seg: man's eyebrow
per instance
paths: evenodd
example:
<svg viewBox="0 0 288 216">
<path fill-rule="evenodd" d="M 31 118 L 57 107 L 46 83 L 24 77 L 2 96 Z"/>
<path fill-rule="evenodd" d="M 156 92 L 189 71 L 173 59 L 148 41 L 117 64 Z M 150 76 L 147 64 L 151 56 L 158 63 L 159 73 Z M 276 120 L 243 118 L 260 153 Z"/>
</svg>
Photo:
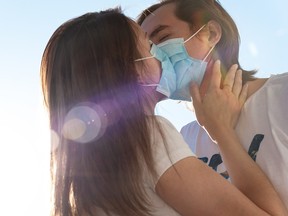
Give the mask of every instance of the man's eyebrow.
<svg viewBox="0 0 288 216">
<path fill-rule="evenodd" d="M 149 37 L 152 38 L 156 36 L 159 32 L 169 27 L 168 25 L 160 25 L 156 27 L 151 33 Z"/>
</svg>

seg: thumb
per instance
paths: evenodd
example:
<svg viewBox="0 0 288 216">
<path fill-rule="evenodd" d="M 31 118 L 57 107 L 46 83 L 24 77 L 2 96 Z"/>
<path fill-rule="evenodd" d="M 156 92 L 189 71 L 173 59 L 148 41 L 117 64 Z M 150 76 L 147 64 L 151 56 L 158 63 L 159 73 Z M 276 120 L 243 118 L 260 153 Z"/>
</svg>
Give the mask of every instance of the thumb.
<svg viewBox="0 0 288 216">
<path fill-rule="evenodd" d="M 198 115 L 201 110 L 200 106 L 201 106 L 202 101 L 199 89 L 199 85 L 198 87 L 197 83 L 192 82 L 190 86 L 190 93 L 192 97 L 193 106 L 195 110 L 196 114 L 196 116 Z"/>
</svg>

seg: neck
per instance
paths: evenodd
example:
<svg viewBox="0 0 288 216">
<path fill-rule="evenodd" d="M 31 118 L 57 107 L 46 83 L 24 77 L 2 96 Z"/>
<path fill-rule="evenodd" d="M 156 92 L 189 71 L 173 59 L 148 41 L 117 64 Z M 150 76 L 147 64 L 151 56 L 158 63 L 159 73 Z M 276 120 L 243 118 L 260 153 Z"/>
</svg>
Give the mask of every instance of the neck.
<svg viewBox="0 0 288 216">
<path fill-rule="evenodd" d="M 151 93 L 145 96 L 144 101 L 145 105 L 144 110 L 147 115 L 153 115 L 154 113 L 155 108 L 157 103 L 166 98 L 165 96 L 160 93 L 155 91 L 154 93 Z"/>
<path fill-rule="evenodd" d="M 209 61 L 203 80 L 200 86 L 200 94 L 202 98 L 205 94 L 207 90 L 210 83 L 211 77 L 211 75 L 213 71 L 213 67 L 214 61 Z M 269 78 L 257 78 L 256 80 L 250 81 L 248 83 L 248 97 L 250 97 L 252 95 L 263 86 L 268 79 Z"/>
<path fill-rule="evenodd" d="M 248 97 L 250 97 L 252 95 L 262 87 L 268 79 L 269 78 L 257 78 L 256 80 L 250 81 L 248 83 Z"/>
</svg>

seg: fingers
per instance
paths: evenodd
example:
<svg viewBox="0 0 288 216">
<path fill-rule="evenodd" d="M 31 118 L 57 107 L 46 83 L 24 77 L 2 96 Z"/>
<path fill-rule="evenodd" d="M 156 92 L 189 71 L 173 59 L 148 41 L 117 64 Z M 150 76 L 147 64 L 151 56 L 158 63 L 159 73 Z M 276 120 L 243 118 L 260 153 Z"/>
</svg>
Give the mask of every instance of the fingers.
<svg viewBox="0 0 288 216">
<path fill-rule="evenodd" d="M 232 65 L 227 73 L 225 78 L 223 82 L 223 89 L 227 89 L 228 91 L 232 91 L 232 90 L 234 86 L 235 74 L 237 70 L 238 66 L 239 65 L 235 64 L 233 65 Z"/>
<path fill-rule="evenodd" d="M 199 89 L 199 87 L 196 83 L 192 83 L 190 89 L 190 93 L 192 97 L 193 105 L 195 109 L 199 109 L 198 108 L 201 103 L 201 97 Z"/>
<path fill-rule="evenodd" d="M 239 102 L 241 106 L 241 108 L 244 104 L 247 98 L 248 94 L 248 84 L 245 84 L 242 89 L 241 93 L 239 97 Z"/>
<path fill-rule="evenodd" d="M 211 81 L 209 87 L 211 89 L 215 88 L 219 88 L 221 83 L 221 72 L 220 67 L 221 65 L 220 60 L 216 60 L 213 66 L 213 71 L 211 77 Z"/>
<path fill-rule="evenodd" d="M 192 83 L 190 87 L 190 93 L 192 97 L 193 106 L 194 108 L 198 123 L 201 125 L 203 124 L 202 119 L 202 111 L 201 107 L 202 101 L 199 89 L 199 87 L 196 83 Z"/>
<path fill-rule="evenodd" d="M 234 97 L 239 98 L 243 86 L 242 85 L 242 70 L 240 69 L 238 69 L 238 65 L 237 64 L 233 64 L 235 65 L 232 65 L 227 73 L 227 74 L 224 81 L 223 82 L 223 89 L 227 89 L 225 90 L 230 91 L 236 96 Z M 243 98 L 245 94 L 243 94 L 242 97 Z"/>
<path fill-rule="evenodd" d="M 237 70 L 236 73 L 234 81 L 234 84 L 232 90 L 233 94 L 238 98 L 241 92 L 242 88 L 242 70 Z"/>
</svg>

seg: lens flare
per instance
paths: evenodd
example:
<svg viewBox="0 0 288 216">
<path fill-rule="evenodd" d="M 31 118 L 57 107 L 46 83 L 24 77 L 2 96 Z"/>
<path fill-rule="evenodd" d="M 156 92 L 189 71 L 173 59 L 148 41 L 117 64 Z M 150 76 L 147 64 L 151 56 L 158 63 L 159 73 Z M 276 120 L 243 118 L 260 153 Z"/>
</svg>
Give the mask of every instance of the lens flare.
<svg viewBox="0 0 288 216">
<path fill-rule="evenodd" d="M 65 123 L 63 127 L 63 135 L 66 139 L 75 140 L 79 139 L 80 138 L 84 135 L 87 128 L 85 122 L 77 118 L 72 118 L 70 119 L 65 121 Z"/>
<path fill-rule="evenodd" d="M 98 105 L 90 103 L 84 103 L 77 106 L 70 110 L 66 116 L 65 121 L 62 132 L 63 136 L 68 139 L 81 143 L 87 143 L 92 141 L 100 137 L 104 132 L 106 128 L 107 123 L 106 119 L 106 115 L 102 108 Z"/>
</svg>

